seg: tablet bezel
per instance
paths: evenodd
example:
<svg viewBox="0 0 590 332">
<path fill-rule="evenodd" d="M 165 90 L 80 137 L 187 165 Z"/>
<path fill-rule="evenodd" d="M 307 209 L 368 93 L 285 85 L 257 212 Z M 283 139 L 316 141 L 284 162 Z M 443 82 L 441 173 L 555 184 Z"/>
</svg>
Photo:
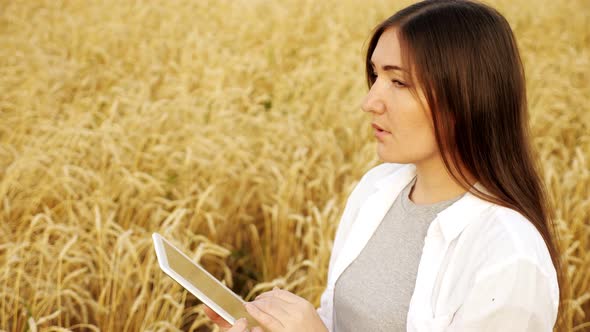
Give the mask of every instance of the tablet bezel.
<svg viewBox="0 0 590 332">
<path fill-rule="evenodd" d="M 173 279 L 190 292 L 224 319 L 232 325 L 235 325 L 236 318 L 234 317 L 214 302 L 191 283 L 170 267 L 162 241 L 164 241 L 191 262 L 219 285 L 226 289 L 228 293 L 237 298 L 240 302 L 245 303 L 243 299 L 198 264 L 194 263 L 190 257 L 189 257 L 158 233 L 153 233 L 152 236 L 158 262 L 161 269 Z"/>
</svg>

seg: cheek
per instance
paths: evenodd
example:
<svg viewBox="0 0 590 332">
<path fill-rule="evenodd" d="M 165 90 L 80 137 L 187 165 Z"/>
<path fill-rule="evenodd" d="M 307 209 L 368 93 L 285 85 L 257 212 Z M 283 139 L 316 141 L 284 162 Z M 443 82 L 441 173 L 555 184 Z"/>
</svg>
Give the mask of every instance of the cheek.
<svg viewBox="0 0 590 332">
<path fill-rule="evenodd" d="M 420 158 L 421 155 L 430 154 L 436 149 L 436 141 L 432 127 L 430 126 L 428 122 L 417 119 L 412 119 L 402 123 L 404 124 L 399 133 L 396 137 L 399 148 L 404 150 L 409 154 L 413 154 L 416 158 Z"/>
<path fill-rule="evenodd" d="M 404 163 L 411 163 L 425 159 L 430 157 L 437 153 L 438 149 L 433 129 L 429 120 L 420 109 L 412 109 L 414 110 L 401 111 L 390 116 L 388 121 L 391 127 L 392 134 L 389 140 L 378 144 L 380 145 L 378 150 L 380 157 L 386 161 Z"/>
</svg>

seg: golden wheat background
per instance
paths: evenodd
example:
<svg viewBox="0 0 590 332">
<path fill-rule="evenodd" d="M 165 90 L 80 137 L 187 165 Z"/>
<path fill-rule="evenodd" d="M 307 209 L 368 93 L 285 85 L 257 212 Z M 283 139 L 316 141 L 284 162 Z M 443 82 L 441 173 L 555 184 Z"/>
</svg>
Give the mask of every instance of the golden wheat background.
<svg viewBox="0 0 590 332">
<path fill-rule="evenodd" d="M 325 283 L 333 236 L 349 193 L 365 171 L 378 163 L 368 118 L 359 108 L 364 93 L 363 52 L 371 28 L 409 1 L 216 0 L 105 1 L 0 0 L 0 330 L 9 331 L 206 331 L 218 329 L 205 317 L 199 302 L 158 269 L 150 236 L 154 230 L 169 238 L 247 299 L 276 285 L 296 293 L 317 305 Z M 518 38 L 526 69 L 533 134 L 556 211 L 572 292 L 567 318 L 570 331 L 590 330 L 590 122 L 589 95 L 590 44 L 589 1 L 503 1 L 491 1 L 509 20 Z"/>
</svg>

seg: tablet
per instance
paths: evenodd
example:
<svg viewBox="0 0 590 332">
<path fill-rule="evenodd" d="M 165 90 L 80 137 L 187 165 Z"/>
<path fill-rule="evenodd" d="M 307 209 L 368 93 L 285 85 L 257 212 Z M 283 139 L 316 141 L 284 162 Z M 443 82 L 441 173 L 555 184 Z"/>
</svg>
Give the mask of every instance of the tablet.
<svg viewBox="0 0 590 332">
<path fill-rule="evenodd" d="M 253 326 L 260 325 L 246 310 L 243 304 L 245 301 L 198 264 L 193 262 L 190 258 L 165 239 L 159 233 L 153 233 L 152 236 L 155 249 L 160 268 L 168 275 L 223 318 L 233 326 L 238 318 L 245 317 L 248 321 L 248 326 Z"/>
</svg>

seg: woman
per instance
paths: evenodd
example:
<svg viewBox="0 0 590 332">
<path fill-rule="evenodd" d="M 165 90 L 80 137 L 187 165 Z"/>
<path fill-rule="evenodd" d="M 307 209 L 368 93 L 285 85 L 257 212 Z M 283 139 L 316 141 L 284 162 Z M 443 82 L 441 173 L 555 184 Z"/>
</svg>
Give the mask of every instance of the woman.
<svg viewBox="0 0 590 332">
<path fill-rule="evenodd" d="M 377 152 L 383 163 L 368 171 L 350 195 L 337 230 L 329 267 L 328 282 L 317 311 L 305 300 L 285 290 L 274 290 L 262 294 L 247 305 L 248 312 L 270 331 L 551 331 L 557 319 L 560 300 L 561 271 L 556 240 L 544 191 L 531 151 L 528 125 L 524 73 L 513 33 L 504 17 L 488 6 L 469 1 L 441 0 L 419 2 L 398 12 L 377 26 L 370 41 L 366 58 L 366 71 L 369 91 L 361 107 L 370 117 L 377 141 Z M 238 321 L 229 331 L 245 331 L 245 323 Z M 222 326 L 230 327 L 209 310 L 208 315 Z"/>
</svg>

